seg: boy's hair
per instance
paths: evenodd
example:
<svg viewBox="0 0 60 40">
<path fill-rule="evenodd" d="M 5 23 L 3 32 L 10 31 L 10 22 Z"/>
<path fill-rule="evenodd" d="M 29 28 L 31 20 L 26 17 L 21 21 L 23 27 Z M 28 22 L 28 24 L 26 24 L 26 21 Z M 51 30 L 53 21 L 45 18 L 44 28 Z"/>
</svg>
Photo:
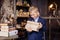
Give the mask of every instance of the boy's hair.
<svg viewBox="0 0 60 40">
<path fill-rule="evenodd" d="M 32 6 L 29 8 L 29 12 L 34 10 L 38 11 L 38 8 L 34 6 Z"/>
</svg>

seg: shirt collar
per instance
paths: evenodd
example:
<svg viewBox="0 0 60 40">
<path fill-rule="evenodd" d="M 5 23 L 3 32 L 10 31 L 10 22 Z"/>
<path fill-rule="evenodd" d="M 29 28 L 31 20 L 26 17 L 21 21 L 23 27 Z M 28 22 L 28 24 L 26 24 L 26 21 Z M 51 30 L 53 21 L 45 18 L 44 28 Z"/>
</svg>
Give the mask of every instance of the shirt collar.
<svg viewBox="0 0 60 40">
<path fill-rule="evenodd" d="M 35 20 L 34 18 L 35 22 L 37 22 L 39 18 L 38 16 Z"/>
</svg>

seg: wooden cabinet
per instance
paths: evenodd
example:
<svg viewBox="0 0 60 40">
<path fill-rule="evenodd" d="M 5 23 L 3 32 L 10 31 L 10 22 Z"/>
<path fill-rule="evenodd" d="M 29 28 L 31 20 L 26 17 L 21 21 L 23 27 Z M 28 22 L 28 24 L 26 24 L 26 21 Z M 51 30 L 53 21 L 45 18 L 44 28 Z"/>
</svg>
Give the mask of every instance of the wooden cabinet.
<svg viewBox="0 0 60 40">
<path fill-rule="evenodd" d="M 23 22 L 26 22 L 29 17 L 29 10 L 28 12 L 30 5 L 30 3 L 26 0 L 16 0 L 16 11 L 17 23 L 18 24 L 22 25 Z M 24 24 L 23 23 L 23 25 L 24 25 Z"/>
<path fill-rule="evenodd" d="M 16 19 L 18 26 L 19 24 L 21 28 L 18 29 L 19 33 L 18 34 L 20 38 L 20 40 L 25 40 L 27 36 L 26 33 L 25 26 L 27 21 L 29 17 L 29 11 L 28 11 L 30 6 L 30 2 L 29 4 L 26 0 L 17 0 L 16 3 L 16 15 L 17 19 Z"/>
</svg>

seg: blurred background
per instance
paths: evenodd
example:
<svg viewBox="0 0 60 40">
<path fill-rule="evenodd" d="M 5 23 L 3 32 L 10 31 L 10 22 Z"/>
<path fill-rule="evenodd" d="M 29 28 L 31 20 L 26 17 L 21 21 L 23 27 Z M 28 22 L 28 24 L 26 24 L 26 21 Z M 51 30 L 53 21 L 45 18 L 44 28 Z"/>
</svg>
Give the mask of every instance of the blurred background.
<svg viewBox="0 0 60 40">
<path fill-rule="evenodd" d="M 10 21 L 10 23 L 9 24 L 13 26 L 18 28 L 16 28 L 18 31 L 19 39 L 21 40 L 25 40 L 27 37 L 26 30 L 24 29 L 27 21 L 29 17 L 29 11 L 28 11 L 30 6 L 33 6 L 31 5 L 38 7 L 40 14 L 42 18 L 46 19 L 47 23 L 46 22 L 47 28 L 47 32 L 46 30 L 45 35 L 43 39 L 46 40 L 60 40 L 60 0 L 6 0 L 8 1 L 4 0 L 0 0 L 0 23 L 5 23 Z M 12 20 L 13 21 L 10 20 L 11 18 Z M 8 16 L 7 17 L 7 15 L 8 15 Z M 5 21 L 6 20 L 8 21 Z M 12 24 L 13 24 L 14 25 L 12 25 Z"/>
</svg>

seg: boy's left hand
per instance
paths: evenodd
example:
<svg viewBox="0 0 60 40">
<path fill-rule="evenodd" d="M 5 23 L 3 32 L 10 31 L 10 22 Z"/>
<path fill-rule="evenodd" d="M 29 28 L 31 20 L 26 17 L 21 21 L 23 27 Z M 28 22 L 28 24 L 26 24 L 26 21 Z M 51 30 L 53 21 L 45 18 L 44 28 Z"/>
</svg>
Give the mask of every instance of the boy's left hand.
<svg viewBox="0 0 60 40">
<path fill-rule="evenodd" d="M 38 29 L 41 29 L 42 27 L 42 23 L 39 23 L 39 25 Z"/>
</svg>

